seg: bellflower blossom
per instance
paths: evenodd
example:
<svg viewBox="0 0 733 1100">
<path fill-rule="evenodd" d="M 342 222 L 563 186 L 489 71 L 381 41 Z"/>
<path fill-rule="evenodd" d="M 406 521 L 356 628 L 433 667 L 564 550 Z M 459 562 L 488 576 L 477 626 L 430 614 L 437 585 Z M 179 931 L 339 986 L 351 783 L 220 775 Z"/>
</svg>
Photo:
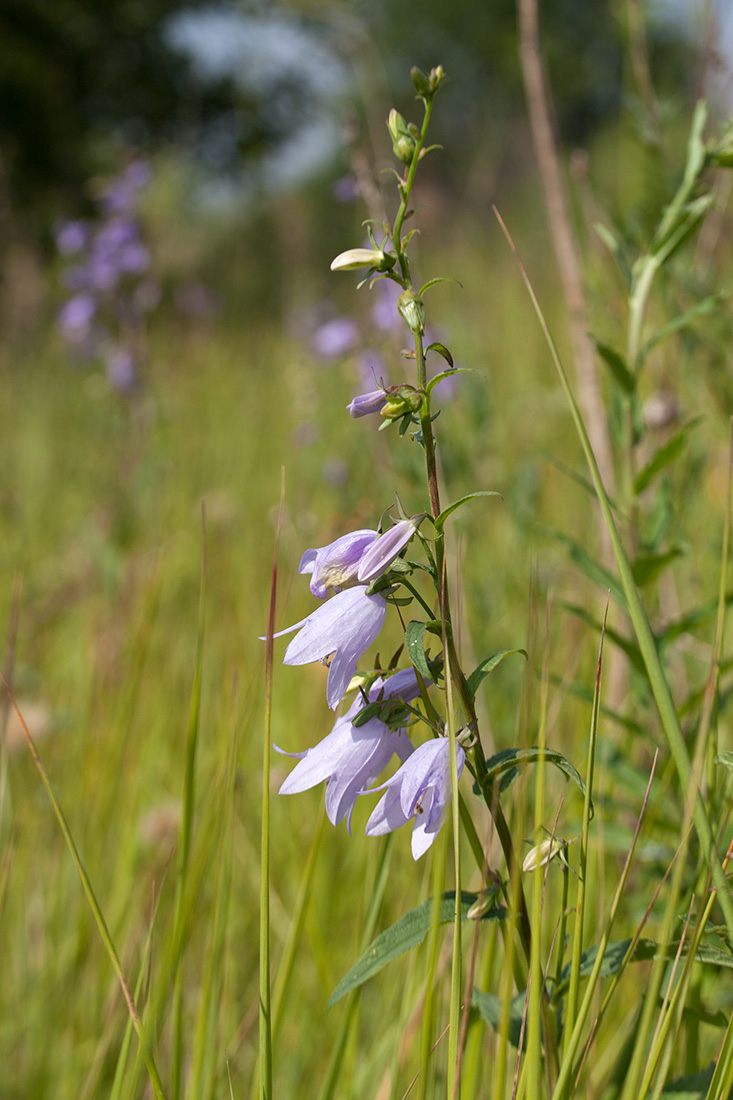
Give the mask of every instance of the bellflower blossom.
<svg viewBox="0 0 733 1100">
<path fill-rule="evenodd" d="M 445 819 L 445 812 L 451 796 L 450 777 L 450 741 L 445 738 L 437 738 L 423 744 L 416 749 L 389 780 L 374 789 L 386 791 L 367 822 L 366 835 L 373 836 L 383 835 L 400 827 L 415 817 L 411 846 L 415 861 L 426 852 L 435 839 Z M 458 744 L 456 748 L 458 777 L 460 778 L 465 761 L 465 752 Z"/>
<path fill-rule="evenodd" d="M 376 530 L 363 529 L 348 533 L 324 547 L 307 549 L 300 560 L 299 574 L 312 574 L 310 585 L 311 591 L 317 598 L 325 598 L 330 587 L 337 592 L 355 580 L 366 585 L 386 571 L 395 560 L 413 536 L 416 527 L 422 517 L 416 517 L 417 521 L 410 519 L 402 520 L 380 536 Z"/>
<path fill-rule="evenodd" d="M 338 591 L 349 582 L 357 580 L 357 572 L 364 554 L 379 538 L 378 532 L 370 529 L 362 529 L 342 536 L 323 548 L 306 550 L 301 559 L 298 572 L 302 574 L 311 573 L 310 591 L 318 598 L 324 598 L 327 594 L 327 589 L 332 588 Z"/>
<path fill-rule="evenodd" d="M 278 637 L 296 630 L 300 631 L 286 649 L 283 663 L 294 665 L 306 664 L 331 657 L 327 687 L 327 703 L 334 710 L 343 697 L 356 670 L 357 661 L 377 637 L 386 617 L 386 600 L 379 595 L 366 596 L 366 586 L 357 586 L 338 593 L 304 619 L 274 636 Z"/>
<path fill-rule="evenodd" d="M 365 704 L 360 694 L 345 714 L 337 719 L 330 733 L 315 746 L 300 753 L 284 754 L 299 758 L 299 762 L 280 787 L 279 794 L 294 794 L 311 788 L 324 781 L 328 781 L 325 800 L 327 814 L 332 824 L 337 825 L 345 816 L 350 833 L 352 812 L 358 796 L 368 784 L 376 779 L 395 753 L 404 762 L 414 750 L 404 728 L 392 731 L 377 715 L 356 728 L 352 721 Z M 385 681 L 381 677 L 375 681 L 368 693 L 369 702 L 401 699 L 409 703 L 419 692 L 414 669 L 405 669 Z"/>
<path fill-rule="evenodd" d="M 361 583 L 369 583 L 388 569 L 411 539 L 416 529 L 416 523 L 411 519 L 405 519 L 397 523 L 382 535 L 366 549 L 358 565 L 357 578 Z M 416 518 L 418 522 L 424 517 L 420 516 Z"/>
</svg>

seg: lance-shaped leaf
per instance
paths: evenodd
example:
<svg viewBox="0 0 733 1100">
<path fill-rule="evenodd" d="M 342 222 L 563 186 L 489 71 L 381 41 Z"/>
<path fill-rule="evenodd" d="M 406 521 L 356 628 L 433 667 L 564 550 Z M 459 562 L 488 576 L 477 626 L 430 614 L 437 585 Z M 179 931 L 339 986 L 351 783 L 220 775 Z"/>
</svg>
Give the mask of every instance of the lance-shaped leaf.
<svg viewBox="0 0 733 1100">
<path fill-rule="evenodd" d="M 389 962 L 422 943 L 433 922 L 433 899 L 428 899 L 419 906 L 404 916 L 377 937 L 338 984 L 328 1001 L 328 1008 L 377 973 Z M 444 893 L 440 901 L 438 915 L 438 923 L 452 923 L 455 916 L 455 892 Z M 461 891 L 461 920 L 466 922 L 469 911 L 480 895 Z M 506 915 L 505 907 L 497 906 L 483 910 L 480 920 L 503 920 Z"/>
<path fill-rule="evenodd" d="M 496 668 L 506 656 L 514 654 L 522 654 L 526 660 L 529 654 L 523 649 L 517 648 L 499 652 L 491 656 L 480 663 L 469 676 L 467 681 L 469 689 L 473 697 L 484 678 Z"/>
<path fill-rule="evenodd" d="M 701 421 L 702 417 L 697 417 L 673 436 L 661 447 L 657 451 L 649 462 L 635 477 L 633 487 L 634 494 L 638 495 L 646 489 L 659 472 L 674 461 L 683 450 L 688 433 Z"/>
<path fill-rule="evenodd" d="M 489 784 L 500 777 L 504 773 L 509 772 L 524 764 L 536 763 L 540 760 L 544 760 L 558 768 L 564 775 L 575 783 L 583 795 L 585 795 L 585 782 L 573 764 L 557 750 L 532 748 L 526 749 L 509 749 L 502 750 L 486 760 L 486 775 L 483 781 L 484 785 Z"/>
<path fill-rule="evenodd" d="M 636 382 L 632 372 L 623 356 L 609 345 L 594 339 L 597 351 L 609 368 L 614 378 L 624 392 L 628 394 L 634 393 L 636 386 Z"/>
<path fill-rule="evenodd" d="M 645 358 L 650 351 L 676 332 L 688 327 L 698 318 L 712 313 L 719 309 L 726 299 L 726 294 L 718 293 L 705 298 L 664 326 L 645 343 L 641 352 L 641 357 Z"/>
<path fill-rule="evenodd" d="M 434 521 L 435 528 L 438 535 L 442 534 L 446 520 L 450 514 L 467 502 L 475 498 L 480 497 L 497 496 L 501 497 L 501 494 L 496 491 L 476 491 L 461 498 L 444 509 Z"/>
</svg>

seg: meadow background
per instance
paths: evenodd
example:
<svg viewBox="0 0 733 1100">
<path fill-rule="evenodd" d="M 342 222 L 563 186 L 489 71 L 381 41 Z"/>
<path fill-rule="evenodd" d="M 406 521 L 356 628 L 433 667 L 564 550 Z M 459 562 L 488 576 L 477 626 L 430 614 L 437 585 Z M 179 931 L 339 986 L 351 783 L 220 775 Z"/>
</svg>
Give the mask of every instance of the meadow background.
<svg viewBox="0 0 733 1100">
<path fill-rule="evenodd" d="M 496 202 L 519 247 L 563 354 L 569 354 L 567 323 L 522 96 L 513 6 L 397 3 L 257 6 L 201 15 L 213 56 L 233 17 L 242 17 L 239 58 L 227 72 L 203 54 L 189 72 L 153 48 L 160 27 L 182 15 L 175 4 L 114 3 L 106 17 L 71 1 L 52 21 L 42 7 L 2 2 L 6 98 L 0 135 L 2 262 L 0 357 L 0 599 L 4 669 L 34 736 L 132 985 L 138 979 L 161 1073 L 173 1096 L 250 1096 L 257 1062 L 260 783 L 266 625 L 281 474 L 286 478 L 277 621 L 282 626 L 306 616 L 313 602 L 296 569 L 303 550 L 372 523 L 398 492 L 410 512 L 422 508 L 419 452 L 344 411 L 364 379 L 361 349 L 375 346 L 368 292 L 327 269 L 336 252 L 362 243 L 365 206 L 334 197 L 336 182 L 388 164 L 387 110 L 411 110 L 408 66 L 443 64 L 451 79 L 436 115 L 435 153 L 417 184 L 419 278 L 458 277 L 431 294 L 431 320 L 468 374 L 460 376 L 441 413 L 441 465 L 450 499 L 482 487 L 503 495 L 462 510 L 452 530 L 455 573 L 461 578 L 460 643 L 466 659 L 529 644 L 532 661 L 506 661 L 487 683 L 481 702 L 493 749 L 534 744 L 538 717 L 533 708 L 544 650 L 549 664 L 548 741 L 584 771 L 604 584 L 582 557 L 598 554 L 598 524 L 588 494 L 566 469 L 584 472 L 565 401 L 513 260 L 490 209 Z M 641 240 L 680 176 L 692 107 L 701 90 L 712 97 L 713 121 L 726 115 L 725 40 L 714 58 L 708 34 L 713 5 L 645 12 L 653 102 L 645 101 L 634 65 L 634 4 L 548 4 L 542 33 L 595 336 L 610 343 L 624 339 L 624 289 L 592 223 L 614 224 Z M 0 777 L 0 1095 L 3 1100 L 151 1095 L 142 1066 L 123 1047 L 128 1015 L 71 859 L 12 708 L 3 701 Z M 364 837 L 365 809 L 356 808 L 353 837 L 324 823 L 320 789 L 272 804 L 271 929 L 275 980 L 284 956 L 291 962 L 274 1040 L 277 1094 L 320 1097 L 346 1009 L 325 1003 L 358 954 L 382 844 Z M 696 698 L 709 666 L 725 513 L 731 392 L 729 306 L 660 346 L 644 376 L 644 401 L 671 400 L 672 420 L 650 430 L 650 448 L 699 415 L 683 455 L 644 502 L 680 555 L 648 596 L 656 624 L 704 607 L 668 657 L 679 702 Z M 140 216 L 161 301 L 147 318 L 139 387 L 116 393 L 99 359 L 71 355 L 56 325 L 64 294 L 53 232 L 58 219 L 94 215 L 96 192 L 134 155 L 152 165 Z M 601 925 L 641 806 L 660 724 L 632 669 L 627 710 L 601 716 L 589 919 Z M 402 1096 L 418 1066 L 421 960 L 413 952 L 364 987 L 337 1094 L 356 1098 Z M 658 288 L 651 310 L 657 324 L 731 282 L 729 182 L 715 178 L 716 211 Z M 616 937 L 632 934 L 674 852 L 684 803 L 664 756 Z M 330 729 L 321 668 L 275 665 L 272 740 L 293 753 L 315 743 Z M 714 969 L 697 979 L 695 1039 L 680 1044 L 669 1077 L 696 1072 L 712 1061 L 733 1000 L 729 972 Z M 412 862 L 406 830 L 396 836 L 378 928 L 386 927 L 429 895 L 429 866 Z M 588 1070 L 604 1082 L 636 1019 L 626 1007 L 643 993 L 647 963 L 630 968 L 611 1043 Z M 559 833 L 577 836 L 583 801 L 564 781 L 548 776 L 547 828 L 562 803 Z M 359 340 L 342 354 L 319 354 L 320 326 L 344 315 L 357 320 Z M 197 735 L 187 880 L 179 897 L 182 813 L 193 729 Z M 486 1030 L 476 1049 L 475 1095 L 487 1095 L 495 1040 Z M 720 748 L 733 749 L 724 663 L 718 724 Z M 375 345 L 396 373 L 401 338 L 386 332 Z M 272 756 L 274 790 L 290 767 Z M 379 641 L 384 657 L 400 642 L 396 632 Z M 296 138 L 321 148 L 310 164 Z M 200 656 L 200 709 L 191 708 Z M 303 871 L 314 860 L 304 899 Z"/>
</svg>

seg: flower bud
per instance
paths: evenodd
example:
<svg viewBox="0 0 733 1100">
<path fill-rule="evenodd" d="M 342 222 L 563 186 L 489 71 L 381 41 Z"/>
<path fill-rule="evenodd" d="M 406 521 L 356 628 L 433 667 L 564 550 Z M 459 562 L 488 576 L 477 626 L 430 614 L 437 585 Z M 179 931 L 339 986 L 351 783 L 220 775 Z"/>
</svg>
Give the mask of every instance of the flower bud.
<svg viewBox="0 0 733 1100">
<path fill-rule="evenodd" d="M 433 93 L 437 91 L 446 74 L 441 64 L 430 71 L 429 78 L 430 86 Z"/>
<path fill-rule="evenodd" d="M 407 384 L 388 387 L 386 391 L 387 401 L 379 414 L 386 420 L 396 420 L 409 413 L 417 413 L 421 407 L 423 402 L 422 392 Z"/>
<path fill-rule="evenodd" d="M 380 271 L 389 271 L 394 265 L 396 258 L 378 249 L 354 248 L 341 253 L 331 262 L 330 269 L 334 271 L 350 271 L 368 267 Z"/>
<path fill-rule="evenodd" d="M 429 78 L 416 66 L 411 69 L 411 79 L 416 92 L 424 99 L 431 98 L 432 94 Z"/>
<path fill-rule="evenodd" d="M 554 838 L 549 838 L 534 846 L 527 854 L 523 863 L 522 870 L 527 873 L 547 864 L 557 855 L 563 852 L 567 846 L 567 842 L 561 838 L 558 837 Z"/>
<path fill-rule="evenodd" d="M 415 147 L 415 140 L 408 128 L 406 121 L 394 107 L 389 113 L 387 124 L 393 146 L 394 155 L 404 164 L 411 164 Z"/>
<path fill-rule="evenodd" d="M 398 309 L 403 318 L 413 333 L 420 335 L 424 334 L 425 326 L 425 311 L 423 302 L 413 290 L 408 289 L 403 292 L 398 301 Z"/>
</svg>

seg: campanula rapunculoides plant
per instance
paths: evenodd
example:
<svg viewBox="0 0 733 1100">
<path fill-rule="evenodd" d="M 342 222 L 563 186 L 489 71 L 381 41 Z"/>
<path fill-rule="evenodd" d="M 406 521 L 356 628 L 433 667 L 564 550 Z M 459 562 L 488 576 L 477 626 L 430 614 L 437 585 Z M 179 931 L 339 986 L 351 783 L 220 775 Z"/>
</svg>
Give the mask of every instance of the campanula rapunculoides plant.
<svg viewBox="0 0 733 1100">
<path fill-rule="evenodd" d="M 662 1094 L 687 1003 L 704 1009 L 701 979 L 692 980 L 692 962 L 704 958 L 718 968 L 732 966 L 733 900 L 724 878 L 733 847 L 717 849 L 707 807 L 694 796 L 706 755 L 698 748 L 693 766 L 687 754 L 668 682 L 639 593 L 646 576 L 629 562 L 574 398 L 524 267 L 519 261 L 573 413 L 614 552 L 619 581 L 638 646 L 637 670 L 642 664 L 686 799 L 674 872 L 667 866 L 657 895 L 671 871 L 663 929 L 657 942 L 643 934 L 653 902 L 628 940 L 610 940 L 656 777 L 656 759 L 640 780 L 644 792 L 623 867 L 607 911 L 595 914 L 597 941 L 590 945 L 588 842 L 599 722 L 605 619 L 596 673 L 585 780 L 563 754 L 546 746 L 546 668 L 536 745 L 487 754 L 476 708 L 476 690 L 511 649 L 464 670 L 456 641 L 447 563 L 447 520 L 459 506 L 493 492 L 480 489 L 445 506 L 439 486 L 436 440 L 437 399 L 460 373 L 446 344 L 427 337 L 426 299 L 443 278 L 416 281 L 410 252 L 413 184 L 429 147 L 426 138 L 434 101 L 445 76 L 440 66 L 427 74 L 413 69 L 413 84 L 423 113 L 419 127 L 392 110 L 386 123 L 397 160 L 397 208 L 393 222 L 368 221 L 367 242 L 339 253 L 330 266 L 335 273 L 362 273 L 357 289 L 391 289 L 380 297 L 380 317 L 388 304 L 411 345 L 382 377 L 376 370 L 346 406 L 349 415 L 397 433 L 399 445 L 421 448 L 426 480 L 407 512 L 403 502 L 377 527 L 345 532 L 328 545 L 304 550 L 299 567 L 319 604 L 305 619 L 271 637 L 298 632 L 285 651 L 284 664 L 320 662 L 326 666 L 326 702 L 340 712 L 325 739 L 290 754 L 299 760 L 279 789 L 290 796 L 325 782 L 325 813 L 335 826 L 345 819 L 350 834 L 356 808 L 366 802 L 366 837 L 388 839 L 403 826 L 411 826 L 411 856 L 431 858 L 434 896 L 370 942 L 331 995 L 329 1006 L 357 989 L 383 965 L 431 934 L 428 957 L 437 962 L 437 926 L 453 921 L 453 940 L 446 1064 L 435 1072 L 436 970 L 429 970 L 422 1004 L 421 1097 L 442 1077 L 450 1100 L 459 1096 L 467 1035 L 479 1019 L 496 1030 L 495 1065 L 481 1069 L 480 1041 L 473 1044 L 472 1095 L 565 1099 L 580 1094 L 589 1051 L 629 962 L 655 958 L 646 1000 L 630 1007 L 637 1023 L 609 1076 L 610 1095 L 628 1100 Z M 645 354 L 700 313 L 696 308 L 642 343 L 643 316 L 654 275 L 700 223 L 711 203 L 701 191 L 703 172 L 726 157 L 701 139 L 705 107 L 697 107 L 681 190 L 666 208 L 651 247 L 629 270 L 629 358 L 599 343 L 599 351 L 624 389 L 627 411 L 626 456 L 633 453 L 639 402 L 636 388 Z M 553 822 L 546 822 L 545 773 L 547 763 L 558 767 L 584 795 L 581 830 L 565 840 L 557 831 L 562 805 Z M 535 763 L 533 845 L 520 866 L 518 851 L 529 830 L 512 836 L 502 805 L 522 764 Z M 482 991 L 473 968 L 484 919 L 499 925 L 504 953 L 497 965 L 500 994 Z M 653 456 L 646 474 L 627 462 L 620 514 L 632 550 L 634 510 L 628 505 L 679 452 L 673 445 Z M 733 1084 L 733 1025 L 729 1021 L 714 1073 L 701 1069 L 696 1096 L 724 1100 Z M 681 935 L 676 925 L 684 901 L 683 874 L 692 824 L 705 856 Z M 404 641 L 386 667 L 369 650 L 394 614 Z M 492 868 L 479 835 L 479 812 L 489 813 L 504 856 L 504 867 Z M 479 893 L 461 891 L 461 838 L 468 842 L 481 875 Z M 701 941 L 716 903 L 725 924 L 719 953 L 699 954 Z M 332 1098 L 352 1016 L 347 1012 L 321 1097 Z M 446 845 L 435 842 L 450 820 L 456 890 L 443 894 Z M 558 867 L 563 880 L 558 914 L 545 913 L 547 879 Z M 464 985 L 461 924 L 475 919 L 474 948 Z M 702 712 L 700 746 L 710 729 L 711 706 Z M 707 770 L 732 761 L 707 752 Z M 532 878 L 531 908 L 525 899 L 522 874 Z M 698 1066 L 697 1052 L 689 1049 L 685 1064 Z M 719 616 L 727 606 L 723 573 Z M 366 925 L 380 907 L 377 890 Z M 600 977 L 612 978 L 599 1001 Z M 528 704 L 528 729 L 536 724 Z M 522 820 L 522 804 L 511 820 Z"/>
<path fill-rule="evenodd" d="M 395 321 L 411 344 L 402 357 L 402 379 L 397 364 L 390 365 L 391 385 L 374 376 L 371 390 L 355 394 L 347 408 L 352 418 L 375 416 L 380 430 L 394 428 L 404 444 L 422 448 L 426 482 L 410 516 L 398 498 L 398 513 L 379 528 L 347 532 L 325 547 L 304 550 L 299 571 L 310 576 L 311 593 L 322 602 L 304 619 L 274 636 L 299 631 L 285 650 L 284 664 L 322 663 L 328 666 L 325 700 L 333 710 L 347 698 L 347 708 L 323 741 L 297 754 L 301 759 L 279 790 L 290 795 L 326 781 L 326 810 L 334 825 L 345 818 L 350 831 L 354 807 L 360 798 L 371 804 L 366 836 L 380 837 L 410 823 L 412 827 L 412 855 L 417 861 L 430 849 L 443 826 L 452 818 L 455 883 L 455 924 L 449 1067 L 456 1067 L 459 1004 L 461 907 L 460 852 L 461 818 L 482 874 L 488 874 L 465 793 L 459 800 L 458 784 L 464 769 L 472 775 L 474 792 L 488 807 L 506 859 L 502 889 L 516 925 L 525 967 L 530 957 L 531 933 L 515 849 L 499 800 L 498 775 L 509 759 L 486 758 L 475 705 L 477 687 L 499 660 L 489 658 L 472 671 L 463 669 L 455 638 L 446 564 L 446 521 L 456 509 L 474 498 L 497 495 L 480 489 L 445 507 L 440 498 L 434 424 L 441 384 L 460 374 L 446 345 L 426 339 L 426 294 L 444 279 L 416 282 L 409 249 L 415 230 L 405 231 L 416 172 L 430 148 L 425 145 L 433 104 L 446 74 L 440 66 L 425 74 L 414 68 L 412 76 L 423 116 L 419 127 L 392 110 L 387 124 L 397 162 L 397 210 L 393 223 L 367 222 L 368 247 L 349 248 L 334 259 L 330 268 L 336 273 L 363 273 L 357 288 L 391 286 L 393 293 L 380 296 L 380 305 L 391 299 Z M 393 611 L 398 611 L 405 642 L 386 669 L 365 656 Z M 401 763 L 391 776 L 383 774 L 395 755 Z M 547 1049 L 556 1043 L 547 1014 Z M 509 750 L 510 763 L 519 757 Z"/>
</svg>

